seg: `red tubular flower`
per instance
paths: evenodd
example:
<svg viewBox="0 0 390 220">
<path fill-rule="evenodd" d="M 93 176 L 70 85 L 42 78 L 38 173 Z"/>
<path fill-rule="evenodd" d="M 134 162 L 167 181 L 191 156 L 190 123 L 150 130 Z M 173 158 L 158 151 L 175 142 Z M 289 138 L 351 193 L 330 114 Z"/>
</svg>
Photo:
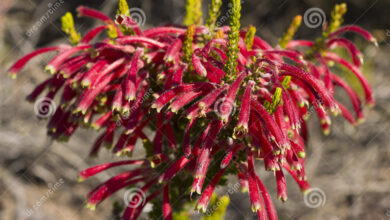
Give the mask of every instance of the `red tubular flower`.
<svg viewBox="0 0 390 220">
<path fill-rule="evenodd" d="M 355 32 L 359 34 L 364 37 L 367 41 L 369 41 L 373 43 L 377 46 L 377 40 L 367 31 L 357 26 L 353 25 L 348 25 L 343 27 L 342 27 L 330 34 L 329 37 L 332 38 L 345 32 Z"/>
<path fill-rule="evenodd" d="M 225 170 L 223 167 L 214 177 L 209 184 L 202 193 L 200 197 L 196 206 L 196 209 L 202 211 L 202 212 L 206 212 L 207 207 L 216 186 L 223 174 L 224 174 Z"/>
<path fill-rule="evenodd" d="M 346 82 L 336 75 L 335 74 L 331 74 L 331 77 L 333 81 L 336 85 L 338 85 L 344 89 L 346 91 L 350 98 L 357 117 L 357 122 L 363 121 L 364 120 L 364 116 L 361 107 L 362 107 L 361 102 L 361 101 L 358 95 Z"/>
<path fill-rule="evenodd" d="M 93 167 L 92 167 L 80 172 L 79 175 L 79 181 L 84 181 L 84 180 L 93 176 L 105 170 L 109 169 L 113 167 L 125 165 L 130 165 L 130 164 L 134 165 L 138 165 L 145 164 L 145 161 L 143 160 L 127 160 L 125 161 L 120 161 L 111 163 L 103 164 Z"/>
<path fill-rule="evenodd" d="M 282 170 L 279 170 L 275 172 L 276 174 L 276 179 L 278 195 L 278 199 L 280 199 L 284 202 L 288 201 L 287 200 L 287 194 L 286 181 Z"/>
<path fill-rule="evenodd" d="M 193 100 L 194 100 L 194 98 L 199 96 L 202 92 L 200 91 L 197 92 L 191 91 L 183 94 L 179 97 L 170 105 L 171 111 L 175 113 L 180 109 Z"/>
<path fill-rule="evenodd" d="M 327 47 L 331 48 L 335 46 L 340 46 L 346 48 L 350 54 L 353 60 L 354 65 L 355 65 L 358 67 L 360 67 L 363 62 L 363 57 L 361 53 L 354 44 L 350 41 L 344 38 L 336 38 L 329 40 L 327 43 Z"/>
<path fill-rule="evenodd" d="M 251 106 L 253 106 L 253 110 L 256 111 L 259 116 L 264 122 L 272 134 L 271 139 L 275 140 L 279 147 L 284 148 L 288 148 L 289 144 L 285 137 L 283 136 L 281 131 L 277 124 L 274 120 L 269 114 L 263 106 L 256 101 L 252 99 L 251 102 Z"/>
<path fill-rule="evenodd" d="M 182 169 L 189 161 L 190 160 L 185 157 L 186 156 L 182 156 L 165 171 L 159 178 L 159 182 L 163 182 L 168 181 Z"/>
<path fill-rule="evenodd" d="M 100 33 L 104 30 L 106 29 L 106 25 L 102 25 L 100 26 L 99 26 L 87 32 L 85 36 L 82 38 L 81 43 L 86 43 L 86 44 L 88 43 Z"/>
<path fill-rule="evenodd" d="M 248 159 L 248 167 L 247 176 L 249 187 L 249 194 L 251 202 L 251 208 L 253 212 L 255 212 L 260 211 L 263 207 L 262 203 L 263 203 L 262 199 L 260 195 L 260 190 L 259 192 L 258 186 L 256 182 L 256 176 L 254 168 L 253 155 L 250 148 L 249 150 L 248 148 L 248 155 L 247 153 Z"/>
<path fill-rule="evenodd" d="M 90 70 L 86 72 L 84 76 L 83 77 L 81 84 L 84 87 L 89 87 L 92 83 L 93 81 L 94 83 L 97 76 L 99 73 L 107 63 L 106 60 L 98 60 L 100 61 L 96 62 L 94 66 L 92 66 Z"/>
<path fill-rule="evenodd" d="M 81 6 L 77 8 L 77 10 L 79 14 L 79 16 L 85 16 L 95 18 L 103 21 L 104 22 L 108 22 L 112 20 L 109 17 L 102 13 L 93 9 L 83 6 Z"/>
<path fill-rule="evenodd" d="M 372 89 L 360 69 L 362 62 L 362 54 L 353 43 L 340 35 L 348 31 L 356 32 L 375 44 L 375 38 L 366 31 L 356 26 L 345 26 L 335 30 L 327 29 L 318 41 L 296 40 L 286 41 L 286 49 L 282 46 L 273 47 L 247 29 L 238 30 L 238 5 L 233 8 L 231 27 L 224 26 L 213 29 L 210 25 L 176 26 L 169 25 L 142 30 L 130 16 L 118 13 L 114 21 L 100 12 L 84 7 L 77 8 L 80 15 L 97 19 L 105 23 L 86 33 L 79 43 L 39 49 L 21 58 L 8 70 L 14 78 L 27 62 L 36 56 L 48 52 L 58 52 L 45 68 L 53 74 L 33 90 L 26 98 L 31 102 L 42 97 L 49 101 L 60 95 L 61 102 L 47 124 L 48 133 L 53 139 L 66 140 L 80 127 L 91 127 L 101 131 L 90 152 L 90 156 L 96 156 L 102 146 L 107 145 L 116 156 L 130 156 L 141 138 L 145 151 L 143 159 L 121 161 L 99 165 L 80 172 L 81 181 L 108 169 L 120 166 L 133 165 L 138 166 L 115 176 L 98 186 L 88 194 L 88 206 L 92 208 L 118 190 L 137 184 L 143 184 L 141 188 L 146 200 L 137 207 L 128 206 L 123 213 L 123 219 L 137 219 L 146 204 L 153 199 L 158 200 L 162 191 L 162 216 L 166 219 L 172 219 L 173 205 L 169 200 L 184 187 L 191 188 L 189 196 L 196 192 L 200 195 L 196 208 L 203 211 L 207 209 L 212 194 L 224 176 L 235 172 L 243 190 L 249 191 L 251 206 L 260 219 L 278 219 L 269 193 L 255 172 L 254 159 L 263 159 L 265 170 L 276 174 L 277 197 L 283 201 L 287 200 L 286 182 L 283 169 L 287 170 L 303 192 L 311 188 L 305 177 L 305 146 L 308 136 L 306 121 L 312 112 L 316 111 L 325 134 L 329 133 L 331 123 L 329 113 L 340 114 L 353 125 L 363 120 L 363 104 L 374 104 Z M 348 68 L 359 80 L 365 92 L 365 103 L 362 102 L 357 92 L 328 67 L 329 60 Z M 354 112 L 354 116 L 340 100 L 335 100 L 336 87 L 341 87 L 349 95 Z M 343 47 L 350 53 L 352 63 L 330 51 L 335 47 Z M 144 132 L 146 128 L 155 131 L 152 141 Z M 109 37 L 101 40 L 96 37 L 106 29 Z M 207 174 L 214 176 L 202 191 Z"/>
<path fill-rule="evenodd" d="M 225 156 L 221 162 L 220 167 L 222 168 L 220 169 L 225 169 L 230 163 L 233 157 L 237 151 L 241 148 L 242 148 L 242 146 L 238 144 L 232 147 L 231 148 Z"/>
<path fill-rule="evenodd" d="M 72 55 L 78 52 L 91 48 L 91 45 L 83 45 L 79 46 L 76 46 L 62 52 L 50 61 L 48 65 L 45 67 L 45 71 L 46 70 L 52 74 L 56 73 L 60 65 L 68 58 Z"/>
<path fill-rule="evenodd" d="M 269 220 L 277 220 L 277 214 L 271 198 L 271 197 L 266 188 L 258 176 L 256 176 L 256 182 L 258 185 L 260 190 L 265 204 L 266 210 L 268 217 Z"/>
<path fill-rule="evenodd" d="M 187 31 L 186 30 L 185 28 L 172 27 L 167 26 L 163 27 L 157 27 L 151 28 L 147 30 L 143 31 L 143 35 L 146 37 L 150 38 L 155 37 L 159 35 L 163 35 L 165 36 L 168 34 L 183 34 Z"/>
<path fill-rule="evenodd" d="M 176 39 L 169 48 L 166 53 L 165 56 L 164 60 L 168 63 L 171 62 L 176 63 L 178 62 L 179 54 L 179 50 L 181 49 L 182 43 L 181 39 Z"/>
<path fill-rule="evenodd" d="M 163 198 L 163 206 L 162 204 L 163 210 L 163 218 L 167 220 L 172 220 L 172 208 L 170 204 L 169 193 L 169 186 L 168 184 L 164 187 Z"/>
<path fill-rule="evenodd" d="M 191 189 L 191 193 L 196 192 L 201 195 L 201 192 L 206 173 L 210 162 L 210 154 L 216 137 L 222 126 L 222 122 L 218 120 L 214 120 L 216 121 L 211 122 L 206 129 L 209 132 L 205 138 L 205 142 L 196 163 L 194 179 Z"/>
<path fill-rule="evenodd" d="M 232 110 L 235 106 L 234 107 L 235 103 L 234 101 L 238 90 L 242 81 L 245 76 L 245 73 L 241 73 L 228 89 L 227 94 L 224 98 L 223 102 L 219 110 L 220 117 L 223 123 L 225 123 L 227 122 Z"/>
<path fill-rule="evenodd" d="M 131 171 L 125 172 L 114 177 L 108 180 L 102 184 L 97 187 L 88 194 L 88 202 L 87 207 L 93 210 L 98 203 L 102 202 L 102 201 L 113 193 L 122 188 L 136 183 L 145 180 L 145 178 L 139 178 L 133 179 L 133 178 L 138 176 L 142 174 L 142 173 L 146 171 L 145 169 L 139 169 Z"/>
<path fill-rule="evenodd" d="M 198 73 L 200 76 L 205 77 L 207 76 L 207 71 L 205 67 L 203 65 L 200 59 L 196 54 L 195 51 L 192 56 L 192 63 L 197 74 Z"/>
<path fill-rule="evenodd" d="M 325 56 L 325 57 L 327 60 L 331 60 L 344 66 L 353 72 L 355 75 L 359 80 L 364 90 L 366 97 L 366 103 L 372 106 L 375 104 L 372 93 L 372 90 L 367 80 L 358 68 L 350 63 L 344 59 L 333 53 L 327 52 Z"/>
<path fill-rule="evenodd" d="M 158 97 L 154 103 L 153 102 L 152 108 L 156 108 L 158 112 L 169 102 L 178 95 L 184 92 L 194 91 L 202 89 L 204 91 L 211 89 L 212 85 L 208 83 L 195 83 L 193 84 L 188 84 L 176 86 L 176 87 L 172 89 L 165 92 Z"/>
<path fill-rule="evenodd" d="M 20 59 L 9 69 L 9 73 L 13 78 L 17 76 L 15 75 L 24 67 L 26 63 L 36 56 L 40 55 L 40 54 L 52 51 L 58 51 L 62 49 L 63 47 L 67 47 L 69 46 L 65 46 L 59 45 L 61 46 L 50 47 L 42 48 L 32 52 L 26 55 Z"/>
<path fill-rule="evenodd" d="M 227 86 L 223 86 L 220 88 L 216 89 L 212 91 L 198 102 L 197 105 L 195 104 L 190 108 L 187 111 L 187 118 L 190 119 L 196 116 L 197 115 L 199 110 L 200 110 L 199 115 L 201 116 L 205 116 L 207 111 L 210 107 L 215 101 L 221 93 L 222 92 L 227 88 Z"/>
<path fill-rule="evenodd" d="M 252 91 L 255 84 L 255 82 L 251 80 L 249 80 L 245 92 L 242 98 L 242 102 L 238 122 L 236 126 L 234 131 L 234 135 L 235 137 L 239 137 L 243 134 L 249 133 L 248 132 L 248 125 L 250 109 L 250 103 Z"/>
<path fill-rule="evenodd" d="M 165 48 L 167 45 L 158 41 L 148 38 L 140 36 L 124 36 L 117 39 L 116 40 L 117 43 L 122 44 L 142 43 L 144 43 L 150 46 L 155 47 L 161 49 Z"/>
<path fill-rule="evenodd" d="M 142 47 L 141 49 L 137 49 L 132 58 L 132 60 L 130 66 L 129 72 L 123 86 L 124 86 L 124 94 L 125 100 L 129 100 L 130 101 L 135 99 L 136 91 L 136 81 L 137 73 L 139 69 L 138 63 L 143 51 Z"/>
</svg>

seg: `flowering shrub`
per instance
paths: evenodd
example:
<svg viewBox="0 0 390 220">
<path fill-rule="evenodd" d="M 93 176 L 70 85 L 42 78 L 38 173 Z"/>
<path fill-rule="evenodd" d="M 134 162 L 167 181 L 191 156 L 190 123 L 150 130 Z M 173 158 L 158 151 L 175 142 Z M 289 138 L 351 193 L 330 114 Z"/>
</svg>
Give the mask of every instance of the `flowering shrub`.
<svg viewBox="0 0 390 220">
<path fill-rule="evenodd" d="M 142 197 L 135 197 L 124 208 L 122 219 L 137 219 L 148 202 L 153 204 L 151 218 L 178 219 L 189 197 L 199 194 L 196 209 L 205 212 L 212 198 L 215 186 L 225 184 L 228 174 L 237 176 L 242 190 L 248 191 L 252 210 L 258 214 L 259 219 L 278 219 L 270 195 L 255 171 L 254 159 L 263 159 L 265 170 L 275 173 L 278 199 L 287 200 L 286 182 L 283 170 L 288 172 L 304 192 L 310 188 L 305 176 L 305 144 L 308 134 L 305 120 L 313 111 L 319 116 L 322 131 L 328 135 L 331 122 L 329 113 L 340 114 L 354 126 L 364 119 L 362 105 L 374 105 L 371 87 L 361 71 L 362 55 L 352 42 L 341 36 L 344 32 L 355 32 L 376 45 L 375 39 L 366 31 L 356 26 L 340 26 L 346 9 L 345 4 L 336 5 L 330 22 L 325 25 L 323 35 L 314 41 L 292 39 L 302 20 L 301 16 L 296 16 L 277 46 L 273 47 L 255 35 L 256 29 L 252 27 L 240 28 L 240 0 L 232 0 L 229 26 L 217 27 L 216 22 L 222 4 L 221 0 L 213 0 L 209 7 L 209 18 L 202 25 L 201 0 L 188 0 L 186 9 L 185 26 L 177 25 L 163 26 L 142 30 L 131 17 L 126 1 L 121 0 L 115 21 L 100 12 L 84 7 L 78 7 L 79 15 L 101 20 L 104 24 L 87 32 L 83 38 L 74 28 L 72 15 L 68 12 L 62 19 L 62 28 L 69 36 L 70 45 L 61 45 L 39 49 L 23 57 L 10 68 L 10 75 L 15 76 L 32 57 L 48 52 L 58 52 L 45 68 L 52 76 L 37 86 L 27 99 L 34 102 L 46 90 L 45 100 L 51 100 L 59 93 L 60 105 L 48 122 L 48 134 L 55 140 L 67 140 L 79 126 L 103 131 L 94 144 L 90 152 L 90 156 L 96 156 L 103 145 L 118 156 L 131 157 L 138 140 L 142 141 L 145 151 L 145 157 L 99 165 L 80 172 L 80 180 L 84 180 L 113 167 L 133 165 L 138 166 L 113 177 L 95 188 L 88 195 L 88 207 L 92 209 L 109 196 L 122 188 L 131 187 L 141 193 Z M 364 102 L 350 85 L 334 72 L 333 64 L 343 66 L 356 76 L 363 88 L 365 97 Z M 354 114 L 334 98 L 335 87 L 340 87 L 349 95 L 353 108 Z M 351 62 L 332 51 L 337 46 L 349 52 Z M 106 32 L 108 37 L 101 41 L 92 42 L 101 32 Z M 153 139 L 144 132 L 146 128 L 153 129 Z"/>
</svg>

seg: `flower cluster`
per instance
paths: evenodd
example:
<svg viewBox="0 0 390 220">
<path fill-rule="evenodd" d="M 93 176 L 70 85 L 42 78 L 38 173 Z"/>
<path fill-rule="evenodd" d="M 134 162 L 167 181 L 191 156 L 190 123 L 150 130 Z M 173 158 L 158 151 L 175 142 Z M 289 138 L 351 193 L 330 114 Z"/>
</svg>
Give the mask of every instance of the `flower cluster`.
<svg viewBox="0 0 390 220">
<path fill-rule="evenodd" d="M 340 114 L 353 125 L 363 120 L 362 104 L 374 105 L 371 87 L 361 71 L 362 55 L 353 43 L 341 35 L 347 32 L 356 32 L 375 44 L 375 39 L 366 31 L 354 25 L 340 27 L 342 16 L 346 11 L 345 4 L 336 5 L 332 20 L 324 32 L 324 36 L 314 41 L 292 39 L 301 22 L 300 15 L 295 18 L 278 46 L 274 47 L 255 35 L 255 27 L 240 28 L 240 0 L 232 0 L 233 8 L 229 26 L 215 27 L 221 1 L 213 0 L 210 7 L 210 14 L 205 26 L 201 25 L 201 15 L 200 8 L 198 0 L 189 0 L 187 9 L 186 26 L 164 26 L 141 30 L 132 19 L 125 1 L 121 0 L 115 21 L 100 12 L 84 7 L 78 7 L 79 15 L 101 20 L 104 24 L 91 30 L 82 37 L 74 30 L 72 14 L 68 13 L 63 18 L 63 30 L 68 34 L 73 45 L 61 45 L 39 49 L 23 57 L 10 68 L 10 75 L 15 76 L 30 59 L 40 54 L 53 51 L 58 53 L 45 68 L 53 76 L 39 84 L 27 99 L 34 102 L 44 91 L 47 99 L 53 99 L 58 93 L 61 104 L 48 123 L 48 134 L 56 140 L 66 140 L 80 127 L 90 127 L 103 131 L 91 149 L 91 155 L 97 155 L 103 145 L 119 156 L 131 156 L 138 140 L 142 141 L 146 151 L 145 158 L 109 163 L 90 168 L 80 173 L 80 180 L 84 180 L 113 167 L 133 165 L 138 167 L 113 177 L 98 186 L 88 194 L 88 207 L 92 209 L 110 195 L 123 188 L 141 185 L 141 191 L 148 195 L 140 205 L 124 207 L 123 219 L 137 219 L 147 202 L 160 201 L 161 207 L 153 207 L 160 210 L 164 219 L 172 219 L 173 202 L 182 198 L 178 194 L 200 194 L 196 208 L 205 212 L 215 188 L 229 174 L 236 175 L 243 190 L 248 190 L 252 210 L 258 213 L 259 219 L 278 219 L 270 195 L 255 171 L 254 159 L 262 159 L 266 170 L 275 173 L 277 189 L 277 197 L 283 201 L 288 200 L 284 170 L 292 176 L 303 192 L 310 188 L 305 175 L 305 144 L 308 134 L 305 122 L 312 111 L 317 113 L 323 132 L 328 134 L 331 122 L 329 113 Z M 334 71 L 333 65 L 343 66 L 358 78 L 365 93 L 364 102 L 355 90 Z M 354 110 L 354 114 L 334 98 L 335 87 L 341 87 L 349 96 Z M 351 62 L 332 51 L 339 46 L 349 52 Z M 108 37 L 100 41 L 93 41 L 101 32 L 106 32 Z M 146 127 L 155 131 L 153 139 L 145 131 Z M 162 192 L 162 200 L 158 199 Z"/>
</svg>

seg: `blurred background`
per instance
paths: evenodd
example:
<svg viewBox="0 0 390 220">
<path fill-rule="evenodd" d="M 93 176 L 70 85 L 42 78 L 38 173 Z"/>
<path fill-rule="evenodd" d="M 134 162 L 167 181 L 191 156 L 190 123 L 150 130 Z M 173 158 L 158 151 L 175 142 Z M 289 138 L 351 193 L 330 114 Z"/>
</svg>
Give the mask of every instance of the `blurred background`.
<svg viewBox="0 0 390 220">
<path fill-rule="evenodd" d="M 112 219 L 112 201 L 123 202 L 122 193 L 118 193 L 100 205 L 95 212 L 84 208 L 86 195 L 92 188 L 110 176 L 110 172 L 106 172 L 89 181 L 81 183 L 77 182 L 77 172 L 92 165 L 119 160 L 110 154 L 103 152 L 96 158 L 87 158 L 88 151 L 97 133 L 91 130 L 80 130 L 66 143 L 53 143 L 46 136 L 46 120 L 38 120 L 34 112 L 34 104 L 25 102 L 25 96 L 41 81 L 48 76 L 42 70 L 51 56 L 42 56 L 31 61 L 15 81 L 7 76 L 7 70 L 17 58 L 37 48 L 67 42 L 60 26 L 60 17 L 68 10 L 74 14 L 77 6 L 84 5 L 98 9 L 113 17 L 117 7 L 117 1 L 101 0 L 76 1 L 69 0 L 1 0 L 0 7 L 0 182 L 0 220 L 19 219 L 49 220 L 54 219 Z M 333 117 L 331 133 L 327 137 L 320 133 L 318 120 L 313 116 L 309 122 L 310 141 L 307 147 L 307 175 L 312 186 L 320 189 L 324 200 L 318 208 L 312 208 L 305 205 L 303 197 L 295 183 L 289 177 L 288 184 L 289 200 L 285 204 L 276 199 L 275 179 L 271 173 L 265 171 L 259 161 L 257 171 L 269 189 L 281 219 L 328 219 L 332 220 L 351 219 L 390 219 L 390 41 L 390 0 L 347 0 L 348 10 L 344 23 L 360 25 L 372 32 L 379 42 L 379 49 L 357 37 L 351 36 L 363 52 L 365 60 L 364 73 L 371 83 L 375 94 L 376 106 L 371 109 L 365 109 L 366 122 L 356 127 L 352 127 L 339 117 Z M 304 14 L 306 10 L 315 7 L 324 11 L 327 19 L 334 4 L 341 1 L 317 0 L 242 0 L 242 27 L 251 24 L 257 28 L 257 34 L 274 45 L 296 14 Z M 157 25 L 168 23 L 181 23 L 184 15 L 184 0 L 132 0 L 128 3 L 133 7 L 141 8 L 145 15 L 144 29 Z M 225 219 L 258 219 L 251 213 L 248 195 L 235 190 L 228 192 L 231 200 Z M 321 28 L 310 28 L 303 23 L 295 38 L 305 38 L 314 39 L 321 34 Z M 76 18 L 77 31 L 83 32 L 99 23 L 89 19 Z M 219 23 L 227 24 L 224 16 L 228 16 L 228 5 L 226 0 Z M 237 183 L 237 179 L 231 179 L 231 184 L 217 191 L 222 194 Z M 207 13 L 207 5 L 208 1 L 204 1 L 204 13 Z M 339 98 L 345 99 L 342 93 Z"/>
</svg>

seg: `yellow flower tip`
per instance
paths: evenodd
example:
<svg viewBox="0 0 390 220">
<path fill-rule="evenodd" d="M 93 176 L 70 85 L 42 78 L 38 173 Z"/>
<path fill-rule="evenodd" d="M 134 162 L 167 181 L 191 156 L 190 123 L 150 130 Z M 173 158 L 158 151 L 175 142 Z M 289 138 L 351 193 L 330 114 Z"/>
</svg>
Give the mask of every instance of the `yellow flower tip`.
<svg viewBox="0 0 390 220">
<path fill-rule="evenodd" d="M 322 129 L 324 135 L 327 136 L 330 134 L 330 129 L 328 128 L 324 128 L 326 129 Z"/>
<path fill-rule="evenodd" d="M 301 108 L 305 106 L 305 103 L 303 102 L 299 102 L 297 103 L 298 107 L 300 107 Z"/>
<path fill-rule="evenodd" d="M 226 124 L 228 120 L 228 116 L 223 115 L 223 116 L 220 117 L 221 120 L 223 124 Z"/>
<path fill-rule="evenodd" d="M 82 110 L 81 108 L 77 108 L 73 110 L 72 113 L 73 114 L 77 114 L 83 111 Z"/>
<path fill-rule="evenodd" d="M 252 204 L 251 207 L 252 212 L 256 212 L 261 210 L 261 205 L 259 204 Z"/>
<path fill-rule="evenodd" d="M 104 144 L 103 142 L 103 147 L 109 150 L 113 148 L 114 146 L 112 143 L 106 142 Z"/>
<path fill-rule="evenodd" d="M 121 111 L 121 107 L 119 106 L 112 106 L 112 111 L 116 113 L 122 112 Z"/>
<path fill-rule="evenodd" d="M 302 194 L 305 195 L 310 191 L 310 188 L 308 189 L 301 190 Z"/>
<path fill-rule="evenodd" d="M 123 149 L 119 151 L 115 154 L 117 157 L 122 157 L 127 155 L 131 152 L 130 151 L 128 148 L 124 148 L 126 149 Z"/>
<path fill-rule="evenodd" d="M 191 188 L 190 193 L 190 198 L 192 201 L 192 197 L 193 193 L 197 193 L 199 195 L 202 193 L 198 191 L 201 191 L 199 190 L 194 189 L 196 188 Z"/>
<path fill-rule="evenodd" d="M 376 39 L 377 38 L 372 38 L 371 41 L 375 46 L 375 47 L 379 47 L 378 43 Z"/>
<path fill-rule="evenodd" d="M 375 105 L 375 103 L 371 102 L 369 103 L 367 103 L 367 105 L 369 108 L 373 108 Z"/>
<path fill-rule="evenodd" d="M 277 199 L 282 201 L 283 203 L 287 202 L 288 197 L 278 196 Z"/>
<path fill-rule="evenodd" d="M 150 164 L 151 168 L 155 168 L 156 167 L 156 163 L 155 163 L 152 161 L 150 161 Z"/>
<path fill-rule="evenodd" d="M 91 86 L 91 82 L 89 80 L 83 79 L 81 83 L 81 86 L 84 88 L 89 88 Z"/>
<path fill-rule="evenodd" d="M 178 109 L 174 107 L 175 108 L 171 108 L 171 107 L 172 106 L 168 107 L 172 109 L 171 110 L 171 112 L 176 114 L 178 111 Z"/>
<path fill-rule="evenodd" d="M 299 158 L 305 158 L 306 157 L 306 153 L 303 151 L 299 151 L 297 155 Z"/>
<path fill-rule="evenodd" d="M 78 176 L 78 180 L 77 178 L 78 182 L 82 182 L 86 180 L 84 177 L 80 176 Z"/>
<path fill-rule="evenodd" d="M 244 193 L 249 192 L 249 191 L 248 187 L 241 187 L 240 190 L 243 194 Z"/>
<path fill-rule="evenodd" d="M 293 132 L 290 128 L 287 132 L 288 137 L 292 139 L 294 139 L 295 135 L 294 130 Z"/>
<path fill-rule="evenodd" d="M 88 203 L 87 203 L 85 207 L 86 208 L 92 210 L 90 211 L 95 211 L 96 209 L 96 204 Z"/>
<path fill-rule="evenodd" d="M 163 81 L 161 80 L 165 79 L 165 75 L 163 74 L 158 74 L 157 77 L 157 81 Z"/>
<path fill-rule="evenodd" d="M 321 125 L 330 125 L 331 123 L 330 119 L 321 119 L 320 122 Z"/>
<path fill-rule="evenodd" d="M 338 116 L 341 112 L 340 108 L 337 106 L 333 107 L 332 108 L 331 106 L 330 111 L 334 116 Z"/>
<path fill-rule="evenodd" d="M 49 72 L 51 74 L 55 74 L 56 73 L 56 69 L 52 66 L 51 65 L 47 65 L 44 70 L 47 72 Z"/>
<path fill-rule="evenodd" d="M 193 117 L 188 115 L 185 117 L 189 120 L 192 120 L 193 118 Z"/>
<path fill-rule="evenodd" d="M 296 129 L 296 125 L 294 124 L 292 124 L 291 127 L 292 130 L 295 130 Z"/>
<path fill-rule="evenodd" d="M 249 130 L 247 126 L 240 124 L 236 126 L 233 131 L 233 137 L 234 139 L 238 139 L 242 138 L 245 134 L 247 134 Z"/>
<path fill-rule="evenodd" d="M 17 73 L 13 72 L 9 72 L 8 75 L 9 76 L 13 79 L 16 79 L 17 77 Z"/>
<path fill-rule="evenodd" d="M 122 151 L 118 151 L 118 152 L 114 154 L 118 157 L 122 157 L 124 154 L 124 152 Z"/>
<path fill-rule="evenodd" d="M 161 184 L 164 182 L 164 176 L 160 176 L 158 179 L 158 183 Z"/>
<path fill-rule="evenodd" d="M 357 119 L 357 124 L 360 124 L 365 122 L 365 118 L 363 117 L 361 117 Z"/>
<path fill-rule="evenodd" d="M 364 59 L 362 55 L 358 55 L 359 62 L 362 64 L 364 63 Z"/>
<path fill-rule="evenodd" d="M 195 209 L 201 212 L 201 213 L 205 213 L 207 209 L 207 207 L 203 204 L 197 204 Z"/>
</svg>

